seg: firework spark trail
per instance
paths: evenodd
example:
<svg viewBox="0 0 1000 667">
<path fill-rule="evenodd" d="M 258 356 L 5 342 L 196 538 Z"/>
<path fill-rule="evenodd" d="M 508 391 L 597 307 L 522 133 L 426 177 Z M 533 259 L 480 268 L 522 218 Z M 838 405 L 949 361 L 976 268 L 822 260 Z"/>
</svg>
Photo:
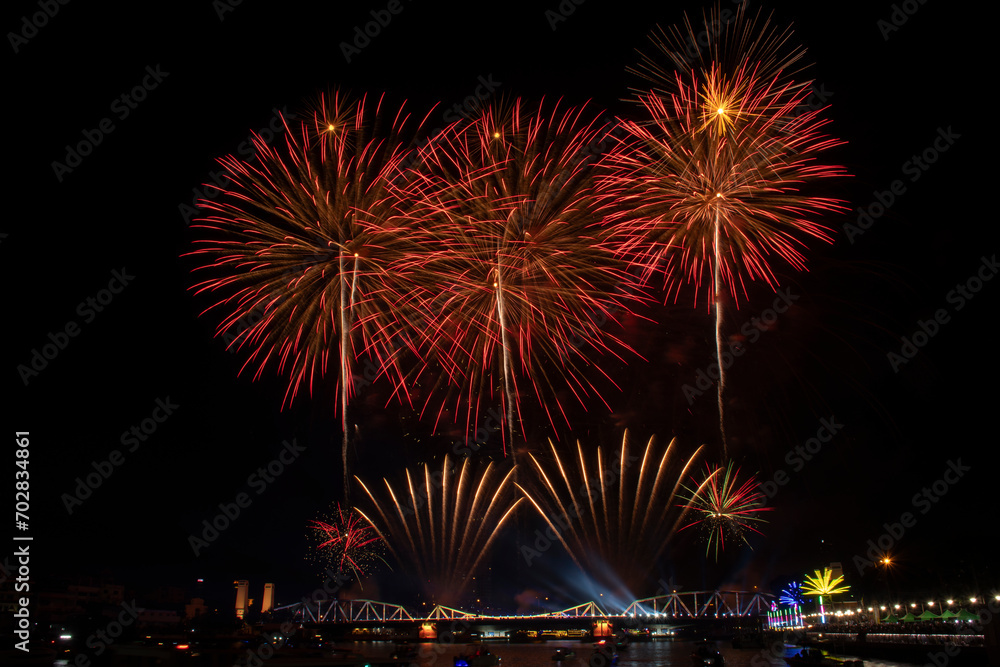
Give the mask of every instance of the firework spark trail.
<svg viewBox="0 0 1000 667">
<path fill-rule="evenodd" d="M 251 351 L 241 371 L 256 363 L 256 380 L 270 363 L 289 378 L 283 404 L 291 403 L 305 385 L 312 395 L 316 378 L 325 376 L 331 354 L 339 356 L 338 390 L 343 432 L 342 452 L 345 498 L 348 491 L 349 412 L 354 361 L 359 354 L 372 355 L 405 396 L 404 373 L 400 365 L 399 332 L 406 329 L 413 288 L 400 266 L 404 257 L 413 263 L 421 248 L 412 243 L 405 212 L 409 203 L 394 196 L 390 184 L 399 177 L 408 152 L 400 138 L 413 124 L 403 108 L 389 113 L 381 99 L 372 105 L 366 98 L 351 104 L 336 95 L 322 98 L 313 113 L 290 127 L 287 120 L 284 146 L 269 146 L 256 136 L 253 141 L 257 158 L 248 162 L 231 155 L 218 160 L 231 182 L 216 201 L 202 202 L 209 215 L 196 226 L 205 232 L 192 255 L 207 260 L 200 268 L 216 275 L 193 286 L 196 293 L 219 294 L 220 301 L 210 307 L 226 312 L 216 335 L 224 335 L 249 313 L 258 310 L 264 314 L 254 325 L 237 330 L 231 345 Z M 392 120 L 385 137 L 375 133 L 384 118 Z"/>
<path fill-rule="evenodd" d="M 552 441 L 548 463 L 533 454 L 529 455 L 539 481 L 532 489 L 517 485 L 582 571 L 591 575 L 609 570 L 631 590 L 637 590 L 645 577 L 668 546 L 679 527 L 687 510 L 674 504 L 674 500 L 689 469 L 701 452 L 701 446 L 682 463 L 675 460 L 675 440 L 660 454 L 654 438 L 650 438 L 641 457 L 629 456 L 629 436 L 626 431 L 622 441 L 621 451 L 607 461 L 598 446 L 592 465 L 578 441 L 575 454 L 576 468 L 568 467 Z M 620 484 L 616 495 L 607 488 L 615 483 Z M 634 475 L 634 462 L 641 460 L 638 473 Z M 565 517 L 566 521 L 557 521 L 552 517 Z M 669 521 L 671 513 L 678 514 L 673 521 Z M 673 484 L 668 480 L 676 474 Z M 657 469 L 654 477 L 651 468 Z"/>
<path fill-rule="evenodd" d="M 442 604 L 450 604 L 458 600 L 475 570 L 488 552 L 494 540 L 511 517 L 522 499 L 514 498 L 513 483 L 514 467 L 501 476 L 490 462 L 481 474 L 472 473 L 470 458 L 465 458 L 458 468 L 446 455 L 439 472 L 432 472 L 429 465 L 423 465 L 423 487 L 415 487 L 411 472 L 406 470 L 408 504 L 400 503 L 401 496 L 387 480 L 383 479 L 387 496 L 380 496 L 369 489 L 361 479 L 355 478 L 374 506 L 378 523 L 359 509 L 359 513 L 378 534 L 385 539 L 390 551 L 399 562 L 414 566 L 422 582 L 431 584 L 429 592 Z"/>
<path fill-rule="evenodd" d="M 681 531 L 696 525 L 703 527 L 707 533 L 706 556 L 714 545 L 717 560 L 720 546 L 724 552 L 726 535 L 737 537 L 749 546 L 744 533 L 746 529 L 762 534 L 753 524 L 767 521 L 757 514 L 772 509 L 763 506 L 765 497 L 756 479 L 752 477 L 740 484 L 738 480 L 740 468 L 734 472 L 731 460 L 724 468 L 720 466 L 713 467 L 706 463 L 706 474 L 696 485 L 692 478 L 692 487 L 684 486 L 684 490 L 687 494 L 683 508 L 694 512 L 698 518 L 684 526 Z"/>
<path fill-rule="evenodd" d="M 714 241 L 713 245 L 714 257 L 714 266 L 715 318 L 715 331 L 717 362 L 719 369 L 719 378 L 717 388 L 717 397 L 720 432 L 724 458 L 728 454 L 725 427 L 724 402 L 723 396 L 725 387 L 725 369 L 722 361 L 723 335 L 722 331 L 723 317 L 723 306 L 721 294 L 720 267 L 721 260 L 720 251 L 720 212 L 716 209 L 714 224 Z"/>
<path fill-rule="evenodd" d="M 514 402 L 512 393 L 511 352 L 511 346 L 509 340 L 509 327 L 504 313 L 503 282 L 503 273 L 500 253 L 497 252 L 497 266 L 495 283 L 497 311 L 501 335 L 502 359 L 502 370 L 504 381 L 504 389 L 507 405 L 507 436 L 513 438 L 514 434 L 513 413 Z"/>
<path fill-rule="evenodd" d="M 618 255 L 619 236 L 609 232 L 592 186 L 593 144 L 607 132 L 584 109 L 542 104 L 535 111 L 518 100 L 506 111 L 488 109 L 470 123 L 453 128 L 427 149 L 402 187 L 405 197 L 420 204 L 414 214 L 422 243 L 437 250 L 413 270 L 424 277 L 423 299 L 430 323 L 425 356 L 442 369 L 441 378 L 427 397 L 423 410 L 436 410 L 435 427 L 447 411 L 459 417 L 464 403 L 466 428 L 478 418 L 483 398 L 499 394 L 505 418 L 504 449 L 518 424 L 524 425 L 521 396 L 526 382 L 551 423 L 570 420 L 555 391 L 566 387 L 583 406 L 587 397 L 601 394 L 583 370 L 604 374 L 602 380 L 614 382 L 589 356 L 594 353 L 620 356 L 631 351 L 623 341 L 594 325 L 598 315 L 617 322 L 616 314 L 629 313 L 628 302 L 640 300 L 642 292 Z M 615 285 L 630 287 L 615 293 Z"/>
</svg>

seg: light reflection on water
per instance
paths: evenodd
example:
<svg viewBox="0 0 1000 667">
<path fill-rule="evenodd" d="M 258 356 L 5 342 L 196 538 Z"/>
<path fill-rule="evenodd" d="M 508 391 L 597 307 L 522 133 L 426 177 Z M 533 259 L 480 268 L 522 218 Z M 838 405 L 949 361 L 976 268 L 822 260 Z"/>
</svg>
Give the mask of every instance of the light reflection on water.
<svg viewBox="0 0 1000 667">
<path fill-rule="evenodd" d="M 517 644 L 489 643 L 485 645 L 489 650 L 502 658 L 502 667 L 599 667 L 607 664 L 602 656 L 596 652 L 591 643 L 572 641 L 549 641 L 542 644 Z M 620 653 L 616 664 L 620 667 L 627 667 L 635 665 L 691 667 L 695 643 L 688 641 L 657 641 L 630 644 L 628 648 Z M 726 641 L 717 644 L 725 659 L 726 667 L 759 667 L 788 665 L 783 659 L 773 656 L 768 649 L 732 649 Z M 422 659 L 415 663 L 423 667 L 452 667 L 456 656 L 475 650 L 473 645 L 445 645 L 428 643 L 418 645 Z M 394 648 L 391 644 L 356 643 L 343 646 L 371 658 L 388 656 Z M 571 649 L 578 654 L 574 659 L 557 662 L 551 659 L 557 648 Z M 888 667 L 912 667 L 912 663 L 877 661 L 865 661 L 866 667 L 877 665 Z M 785 647 L 784 656 L 791 656 L 798 652 L 797 648 Z"/>
<path fill-rule="evenodd" d="M 485 645 L 489 650 L 502 658 L 502 667 L 605 667 L 609 664 L 588 642 L 568 641 L 550 641 L 542 644 L 520 644 L 490 643 Z M 695 643 L 688 641 L 655 641 L 630 644 L 626 650 L 620 652 L 616 665 L 620 667 L 638 666 L 679 667 L 691 667 Z M 725 658 L 726 667 L 752 667 L 783 666 L 789 664 L 766 649 L 732 649 L 727 642 L 719 642 L 717 646 Z M 422 658 L 415 663 L 421 667 L 453 667 L 455 657 L 475 649 L 477 645 L 452 645 L 425 643 L 417 645 Z M 390 642 L 357 642 L 336 645 L 372 659 L 388 657 L 396 646 Z M 865 660 L 866 667 L 912 667 L 915 663 Z M 563 661 L 553 661 L 552 657 L 558 647 L 576 651 L 576 657 Z M 66 660 L 56 660 L 53 667 L 71 667 Z M 793 656 L 798 648 L 786 647 L 783 656 Z M 275 660 L 273 667 L 278 667 L 279 660 Z"/>
</svg>

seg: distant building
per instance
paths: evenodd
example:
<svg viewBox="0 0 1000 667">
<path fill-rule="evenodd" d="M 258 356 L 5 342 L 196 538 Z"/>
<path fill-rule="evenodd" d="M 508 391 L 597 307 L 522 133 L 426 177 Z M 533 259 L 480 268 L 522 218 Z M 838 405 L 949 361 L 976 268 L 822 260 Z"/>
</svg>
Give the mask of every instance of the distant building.
<svg viewBox="0 0 1000 667">
<path fill-rule="evenodd" d="M 185 605 L 185 619 L 189 620 L 208 613 L 208 609 L 203 598 L 192 598 L 190 602 Z"/>
<path fill-rule="evenodd" d="M 268 613 L 273 609 L 275 602 L 274 598 L 275 586 L 273 583 L 265 583 L 264 590 L 264 594 L 261 609 L 261 613 Z"/>
<path fill-rule="evenodd" d="M 243 619 L 246 615 L 249 605 L 248 593 L 249 591 L 249 580 L 238 580 L 234 582 L 237 591 L 235 608 L 236 612 L 236 617 L 239 619 Z"/>
<path fill-rule="evenodd" d="M 181 620 L 180 614 L 176 611 L 172 610 L 154 609 L 138 609 L 138 626 L 144 628 L 170 628 L 178 625 Z"/>
</svg>

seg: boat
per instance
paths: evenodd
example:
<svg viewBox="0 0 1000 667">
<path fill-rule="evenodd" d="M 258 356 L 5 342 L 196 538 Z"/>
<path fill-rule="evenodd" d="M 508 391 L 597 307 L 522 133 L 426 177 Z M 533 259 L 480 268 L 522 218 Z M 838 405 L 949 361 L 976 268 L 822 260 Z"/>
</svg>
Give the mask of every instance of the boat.
<svg viewBox="0 0 1000 667">
<path fill-rule="evenodd" d="M 790 665 L 814 666 L 823 667 L 864 667 L 864 661 L 857 659 L 847 659 L 835 658 L 824 654 L 821 650 L 813 648 L 803 648 L 795 655 L 783 659 Z"/>
<path fill-rule="evenodd" d="M 602 655 L 607 662 L 604 664 L 617 664 L 618 654 L 615 649 L 614 643 L 604 639 L 594 643 L 595 653 Z"/>
<path fill-rule="evenodd" d="M 477 648 L 474 652 L 458 656 L 454 658 L 454 667 L 491 667 L 501 665 L 501 658 L 485 648 Z"/>
<path fill-rule="evenodd" d="M 725 661 L 721 653 L 716 649 L 706 643 L 698 643 L 695 650 L 691 655 L 692 660 L 694 667 L 724 667 Z"/>
<path fill-rule="evenodd" d="M 554 661 L 561 661 L 570 659 L 576 657 L 576 653 L 571 649 L 558 648 L 551 658 Z"/>
</svg>

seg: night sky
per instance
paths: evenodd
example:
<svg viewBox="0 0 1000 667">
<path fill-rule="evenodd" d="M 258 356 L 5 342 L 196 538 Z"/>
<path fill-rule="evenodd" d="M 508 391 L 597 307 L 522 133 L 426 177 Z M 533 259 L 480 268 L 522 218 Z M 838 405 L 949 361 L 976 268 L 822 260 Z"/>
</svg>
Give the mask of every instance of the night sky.
<svg viewBox="0 0 1000 667">
<path fill-rule="evenodd" d="M 317 569 L 306 561 L 306 522 L 341 497 L 339 435 L 332 383 L 282 411 L 285 377 L 237 375 L 245 359 L 213 336 L 218 317 L 198 315 L 212 302 L 193 295 L 191 207 L 211 180 L 216 157 L 245 150 L 248 137 L 325 90 L 379 94 L 422 115 L 431 109 L 429 128 L 444 126 L 448 110 L 481 89 L 493 100 L 560 98 L 612 117 L 635 112 L 623 99 L 638 80 L 626 72 L 654 25 L 670 26 L 705 4 L 594 0 L 532 3 L 529 7 L 407 2 L 227 4 L 221 1 L 171 5 L 64 5 L 37 30 L 21 18 L 41 11 L 36 3 L 16 2 L 7 14 L 7 213 L 0 229 L 0 261 L 8 294 L 5 341 L 10 398 L 3 412 L 8 431 L 30 431 L 32 571 L 41 581 L 105 573 L 124 583 L 187 585 L 200 576 L 225 588 L 235 578 L 277 582 L 282 601 L 316 584 Z M 946 595 L 997 587 L 995 537 L 996 471 L 994 316 L 1000 280 L 977 281 L 996 274 L 997 230 L 985 203 L 993 190 L 989 106 L 987 20 L 954 3 L 904 3 L 912 16 L 890 3 L 764 3 L 807 49 L 817 95 L 829 103 L 830 133 L 847 141 L 830 156 L 853 175 L 825 186 L 852 209 L 825 222 L 836 231 L 834 244 L 810 243 L 808 273 L 777 266 L 781 285 L 797 298 L 732 367 L 727 393 L 730 448 L 736 462 L 776 484 L 765 538 L 706 562 L 698 536 L 683 534 L 637 596 L 655 593 L 660 576 L 688 589 L 730 584 L 770 586 L 838 560 L 858 588 L 883 586 L 851 564 L 906 511 L 916 520 L 892 546 L 894 588 Z M 719 451 L 714 388 L 688 406 L 683 390 L 714 355 L 712 317 L 684 300 L 644 310 L 617 330 L 644 359 L 607 360 L 605 368 L 622 388 L 605 392 L 611 411 L 598 403 L 571 409 L 574 428 L 526 424 L 528 448 L 537 449 L 549 438 L 615 447 L 626 426 L 637 440 L 676 437 L 687 452 L 704 443 Z M 391 388 L 378 382 L 362 390 L 355 417 L 362 435 L 352 455 L 353 472 L 372 481 L 445 454 L 461 432 L 436 433 L 409 410 L 387 402 Z M 551 591 L 545 573 L 573 567 L 556 549 L 540 568 L 515 567 L 518 545 L 512 530 L 499 539 L 493 559 L 497 604 L 515 606 L 514 595 L 527 588 Z M 243 491 L 253 500 L 227 530 L 195 557 L 187 538 Z M 119 463 L 91 496 L 67 509 L 66 495 L 118 449 Z M 774 293 L 758 284 L 728 319 L 734 330 L 773 305 Z M 279 456 L 287 441 L 305 448 L 261 494 L 250 475 Z M 373 13 L 392 18 L 363 49 L 344 51 Z M 795 452 L 826 423 L 838 432 L 807 461 Z M 408 602 L 396 572 L 363 592 Z M 965 468 L 934 502 L 918 496 L 960 463 Z M 65 347 L 29 374 L 34 351 L 61 340 Z M 502 458 L 498 434 L 475 456 Z M 78 161 L 66 151 L 88 140 L 96 146 Z M 537 523 L 527 516 L 517 525 L 530 535 Z M 8 448 L 8 480 L 14 473 L 14 446 Z M 875 214 L 859 228 L 859 208 Z M 905 351 L 903 337 L 926 344 Z"/>
</svg>

